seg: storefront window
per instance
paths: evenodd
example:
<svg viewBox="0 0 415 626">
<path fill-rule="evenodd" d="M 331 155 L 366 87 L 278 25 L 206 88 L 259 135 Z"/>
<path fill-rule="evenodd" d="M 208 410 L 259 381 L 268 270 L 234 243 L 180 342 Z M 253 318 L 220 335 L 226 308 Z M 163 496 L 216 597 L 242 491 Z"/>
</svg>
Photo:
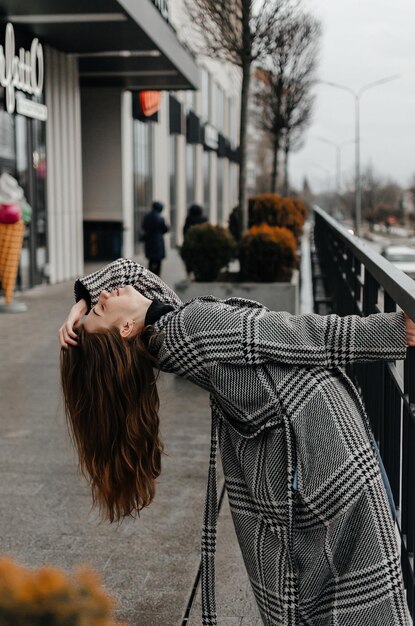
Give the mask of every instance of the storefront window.
<svg viewBox="0 0 415 626">
<path fill-rule="evenodd" d="M 195 146 L 191 144 L 187 144 L 186 147 L 186 202 L 188 208 L 195 200 Z"/>
<path fill-rule="evenodd" d="M 44 281 L 47 261 L 47 222 L 46 199 L 46 127 L 45 122 L 0 110 L 0 174 L 4 172 L 11 174 L 22 188 L 26 199 L 32 210 L 31 222 L 26 225 L 22 249 L 20 254 L 19 269 L 16 284 L 18 288 L 23 289 L 29 288 Z"/>
<path fill-rule="evenodd" d="M 152 193 L 151 142 L 151 124 L 134 120 L 134 249 L 136 254 L 140 252 L 142 247 L 140 240 L 141 228 L 144 215 L 150 209 L 152 200 L 151 193 Z"/>
<path fill-rule="evenodd" d="M 208 71 L 204 68 L 202 68 L 201 73 L 201 93 L 202 107 L 201 116 L 204 121 L 209 121 L 209 100 L 210 96 L 209 89 L 209 75 Z"/>
<path fill-rule="evenodd" d="M 220 132 L 224 132 L 224 92 L 222 88 L 218 85 L 216 85 L 216 127 Z"/>
<path fill-rule="evenodd" d="M 223 216 L 223 168 L 222 161 L 218 159 L 217 164 L 217 223 L 222 226 Z"/>
<path fill-rule="evenodd" d="M 32 218 L 32 236 L 33 240 L 32 251 L 33 256 L 32 261 L 32 266 L 36 268 L 36 272 L 39 279 L 44 275 L 44 271 L 47 261 L 47 222 L 46 199 L 46 147 L 45 124 L 38 120 L 31 120 L 32 146 L 32 201 L 36 208 L 36 212 Z"/>
<path fill-rule="evenodd" d="M 204 151 L 203 156 L 203 169 L 204 191 L 204 205 L 206 214 L 209 219 L 210 213 L 210 157 L 209 152 Z"/>
<path fill-rule="evenodd" d="M 228 106 L 229 106 L 229 138 L 235 145 L 238 141 L 238 119 L 236 115 L 236 103 L 234 98 L 230 98 Z"/>
<path fill-rule="evenodd" d="M 184 103 L 187 110 L 194 110 L 195 108 L 195 92 L 190 90 L 184 92 L 185 96 L 184 99 Z"/>
<path fill-rule="evenodd" d="M 44 275 L 44 271 L 47 260 L 46 241 L 46 190 L 45 186 L 46 168 L 45 124 L 38 120 L 34 120 L 18 115 L 16 119 L 16 157 L 17 176 L 19 183 L 23 188 L 27 199 L 32 208 L 32 217 L 25 234 L 24 246 L 21 257 L 21 287 L 26 288 L 42 282 Z"/>
<path fill-rule="evenodd" d="M 14 117 L 5 111 L 0 111 L 0 163 L 6 170 L 8 161 L 13 164 L 12 168 L 14 169 L 14 163 L 16 154 L 15 147 L 15 140 Z"/>
<path fill-rule="evenodd" d="M 229 168 L 230 172 L 229 171 L 230 196 L 230 200 L 231 204 L 230 209 L 232 210 L 237 202 L 237 197 L 238 189 L 237 191 L 238 179 L 238 169 L 235 164 L 231 163 Z"/>
</svg>

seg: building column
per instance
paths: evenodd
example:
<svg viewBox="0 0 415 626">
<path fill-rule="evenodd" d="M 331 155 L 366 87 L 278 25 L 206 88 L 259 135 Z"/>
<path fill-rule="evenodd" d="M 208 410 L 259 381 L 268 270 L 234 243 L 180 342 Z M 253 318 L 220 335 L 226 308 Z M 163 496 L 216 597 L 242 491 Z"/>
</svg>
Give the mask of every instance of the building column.
<svg viewBox="0 0 415 626">
<path fill-rule="evenodd" d="M 225 158 L 221 160 L 221 167 L 223 167 L 223 225 L 227 226 L 229 214 L 231 210 L 230 193 L 230 176 L 229 159 Z"/>
<path fill-rule="evenodd" d="M 161 104 L 158 113 L 158 122 L 152 124 L 151 139 L 152 150 L 151 157 L 152 183 L 152 201 L 158 201 L 162 202 L 164 206 L 164 210 L 162 214 L 167 224 L 171 224 L 170 199 L 170 148 L 168 92 L 161 92 Z M 171 248 L 171 240 L 169 234 L 164 237 L 167 253 Z"/>
<path fill-rule="evenodd" d="M 186 216 L 186 137 L 183 135 L 177 135 L 176 146 L 176 234 L 175 232 L 177 245 L 181 245 L 183 240 L 182 231 Z"/>
<path fill-rule="evenodd" d="M 164 91 L 161 95 L 161 106 L 158 115 L 158 123 L 152 123 L 152 153 L 151 157 L 152 161 L 152 197 L 153 201 L 159 201 L 163 203 L 165 208 L 163 215 L 169 222 L 170 214 L 169 177 L 169 125 L 167 95 Z"/>
<path fill-rule="evenodd" d="M 209 221 L 213 224 L 217 224 L 217 172 L 218 160 L 216 152 L 209 152 L 210 166 L 210 206 L 208 207 L 209 215 Z"/>
<path fill-rule="evenodd" d="M 46 134 L 48 171 L 47 176 L 47 228 L 49 279 L 52 284 L 78 276 L 83 272 L 82 184 L 81 127 L 79 83 L 76 61 L 56 51 L 46 48 L 46 101 L 49 117 L 47 121 Z"/>
<path fill-rule="evenodd" d="M 134 256 L 134 161 L 133 146 L 134 134 L 132 112 L 132 93 L 128 90 L 121 93 L 121 130 L 122 190 L 122 209 L 123 231 L 123 239 L 122 252 L 124 257 L 131 258 Z"/>
<path fill-rule="evenodd" d="M 203 173 L 203 147 L 201 144 L 197 144 L 195 148 L 196 155 L 195 162 L 195 199 L 196 203 L 203 206 L 203 188 L 204 184 Z"/>
</svg>

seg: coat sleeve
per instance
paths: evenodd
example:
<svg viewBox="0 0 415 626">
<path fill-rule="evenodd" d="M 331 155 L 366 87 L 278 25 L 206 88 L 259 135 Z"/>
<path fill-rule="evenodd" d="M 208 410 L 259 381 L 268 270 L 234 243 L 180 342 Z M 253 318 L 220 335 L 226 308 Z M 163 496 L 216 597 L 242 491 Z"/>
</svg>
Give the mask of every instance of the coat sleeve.
<svg viewBox="0 0 415 626">
<path fill-rule="evenodd" d="M 130 285 L 134 287 L 145 296 L 151 299 L 159 299 L 164 303 L 172 305 L 176 307 L 182 304 L 181 300 L 173 290 L 157 276 L 133 260 L 120 258 L 101 269 L 82 278 L 76 280 L 74 287 L 75 296 L 75 300 L 78 301 L 83 297 L 86 301 L 89 308 L 96 304 L 102 289 L 111 290 L 117 287 Z"/>
<path fill-rule="evenodd" d="M 243 365 L 255 365 L 271 362 L 302 366 L 317 366 L 331 368 L 353 362 L 364 362 L 380 360 L 400 360 L 406 357 L 407 339 L 403 313 L 378 313 L 363 317 L 356 315 L 341 317 L 334 314 L 323 316 L 315 314 L 293 315 L 286 312 L 273 312 L 263 308 L 239 308 L 220 303 L 195 301 L 180 311 L 183 318 L 182 327 L 194 346 L 196 355 L 201 355 L 207 364 L 225 362 Z"/>
</svg>

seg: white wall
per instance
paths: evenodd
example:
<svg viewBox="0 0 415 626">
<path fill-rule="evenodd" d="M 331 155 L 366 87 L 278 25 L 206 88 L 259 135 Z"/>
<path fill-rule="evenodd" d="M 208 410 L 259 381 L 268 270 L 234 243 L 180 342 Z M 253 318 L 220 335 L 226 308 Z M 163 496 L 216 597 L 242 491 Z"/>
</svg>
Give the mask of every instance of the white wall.
<svg viewBox="0 0 415 626">
<path fill-rule="evenodd" d="M 83 207 L 84 219 L 95 220 L 123 220 L 122 154 L 121 91 L 115 88 L 81 88 L 82 143 L 83 179 Z"/>
<path fill-rule="evenodd" d="M 46 128 L 47 138 L 47 169 L 48 248 L 50 281 L 52 284 L 83 274 L 82 184 L 82 166 L 79 80 L 76 60 L 54 50 L 46 48 L 46 104 L 48 108 L 48 118 Z"/>
</svg>

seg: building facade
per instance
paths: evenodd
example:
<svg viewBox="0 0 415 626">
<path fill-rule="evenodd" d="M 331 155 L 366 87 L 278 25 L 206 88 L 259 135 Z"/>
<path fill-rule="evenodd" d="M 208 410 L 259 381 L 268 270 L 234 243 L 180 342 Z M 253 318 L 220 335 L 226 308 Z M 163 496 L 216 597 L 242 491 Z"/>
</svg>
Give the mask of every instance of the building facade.
<svg viewBox="0 0 415 626">
<path fill-rule="evenodd" d="M 157 0 L 104 0 L 98 4 L 90 0 L 53 3 L 49 0 L 35 0 L 17 5 L 10 0 L 0 0 L 1 19 L 0 36 L 0 172 L 7 171 L 19 181 L 33 210 L 31 223 L 27 225 L 18 281 L 23 289 L 44 282 L 57 283 L 83 273 L 84 260 L 103 261 L 140 252 L 141 220 L 153 200 L 164 202 L 166 220 L 171 223 L 171 245 L 181 244 L 183 226 L 188 206 L 195 202 L 203 205 L 207 216 L 212 223 L 225 223 L 229 212 L 237 200 L 237 120 L 239 116 L 239 77 L 231 68 L 196 56 L 192 51 L 191 31 L 179 1 Z M 7 107 L 13 80 L 7 73 L 11 60 L 20 59 L 22 78 L 25 74 L 24 64 L 31 65 L 36 81 L 42 76 L 42 90 L 25 89 L 24 80 L 14 80 L 17 107 L 11 112 Z M 14 34 L 15 42 L 10 42 L 10 28 Z"/>
</svg>

